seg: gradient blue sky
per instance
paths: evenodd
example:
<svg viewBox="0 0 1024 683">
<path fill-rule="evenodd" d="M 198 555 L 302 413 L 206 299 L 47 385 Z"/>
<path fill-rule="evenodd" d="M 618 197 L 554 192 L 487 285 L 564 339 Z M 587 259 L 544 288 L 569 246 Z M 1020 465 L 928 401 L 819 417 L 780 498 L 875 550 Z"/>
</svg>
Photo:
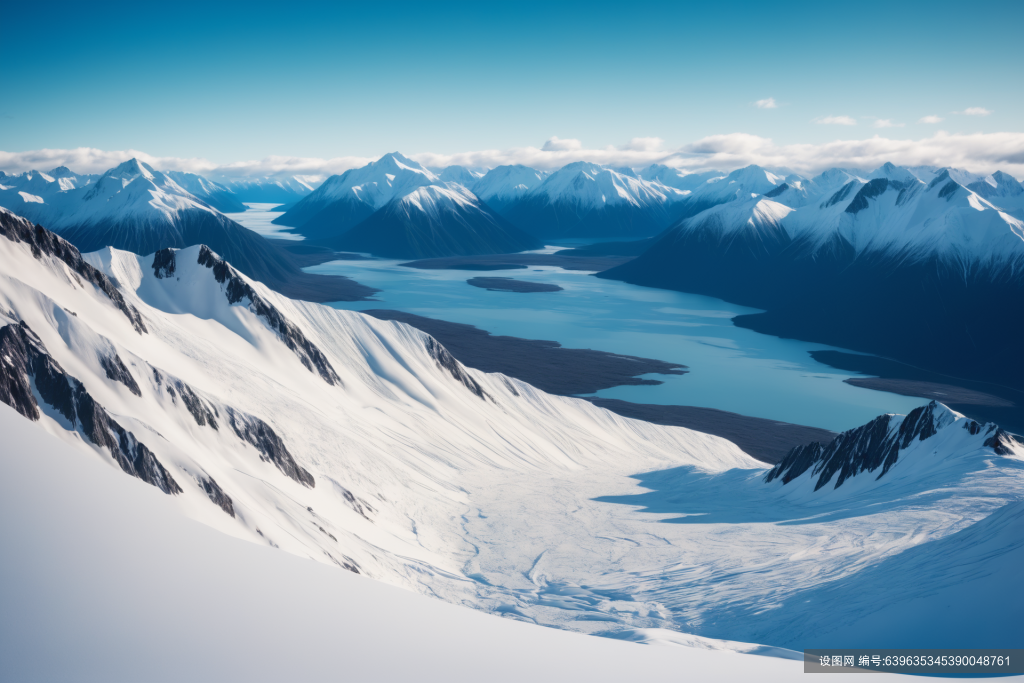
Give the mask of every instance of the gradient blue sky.
<svg viewBox="0 0 1024 683">
<path fill-rule="evenodd" d="M 49 148 L 139 149 L 156 156 L 201 157 L 220 163 L 278 155 L 322 157 L 375 156 L 387 151 L 450 153 L 541 144 L 551 136 L 580 139 L 588 149 L 621 144 L 636 136 L 656 136 L 673 148 L 709 135 L 742 132 L 789 144 L 887 136 L 917 140 L 934 134 L 937 127 L 954 133 L 1022 131 L 1024 51 L 1021 47 L 1024 1 L 972 4 L 948 2 L 517 3 L 190 3 L 6 3 L 3 11 L 4 63 L 0 76 L 0 150 L 11 152 Z M 856 126 L 815 124 L 812 120 L 830 116 L 852 116 Z M 906 125 L 900 128 L 875 129 L 873 116 Z M 980 106 L 993 112 L 985 117 L 953 113 Z M 760 110 L 752 103 L 771 96 L 779 107 Z M 939 126 L 917 123 L 927 114 L 944 118 Z"/>
</svg>

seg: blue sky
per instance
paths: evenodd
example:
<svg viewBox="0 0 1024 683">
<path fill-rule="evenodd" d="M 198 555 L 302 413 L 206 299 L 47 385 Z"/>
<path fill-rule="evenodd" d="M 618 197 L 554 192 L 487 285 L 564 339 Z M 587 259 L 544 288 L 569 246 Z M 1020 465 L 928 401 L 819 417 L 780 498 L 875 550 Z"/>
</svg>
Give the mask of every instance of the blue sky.
<svg viewBox="0 0 1024 683">
<path fill-rule="evenodd" d="M 578 139 L 586 149 L 623 145 L 633 137 L 658 137 L 671 149 L 711 135 L 745 133 L 786 145 L 885 136 L 911 140 L 932 136 L 937 129 L 963 134 L 1023 130 L 1024 79 L 1019 27 L 1024 26 L 1024 3 L 1017 1 L 970 6 L 960 3 L 641 3 L 366 3 L 292 4 L 142 3 L 9 3 L 4 9 L 4 67 L 0 73 L 0 150 L 16 152 L 46 148 L 138 149 L 159 157 L 200 157 L 219 163 L 281 155 L 314 157 L 375 156 L 388 151 L 440 154 L 541 145 L 552 136 Z M 856 125 L 814 123 L 842 115 Z M 758 108 L 754 102 L 773 97 L 776 108 Z M 917 123 L 929 114 L 944 119 L 938 124 Z M 989 115 L 954 114 L 982 107 Z M 875 128 L 878 119 L 891 121 L 896 127 Z"/>
</svg>

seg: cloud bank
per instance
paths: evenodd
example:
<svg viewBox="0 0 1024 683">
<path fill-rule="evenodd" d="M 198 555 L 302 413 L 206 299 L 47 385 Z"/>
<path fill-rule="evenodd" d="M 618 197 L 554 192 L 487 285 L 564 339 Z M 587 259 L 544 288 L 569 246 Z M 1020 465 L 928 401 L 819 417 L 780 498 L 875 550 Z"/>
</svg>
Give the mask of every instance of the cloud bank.
<svg viewBox="0 0 1024 683">
<path fill-rule="evenodd" d="M 538 148 L 533 146 L 443 154 L 402 152 L 427 167 L 442 167 L 455 164 L 488 168 L 508 164 L 520 164 L 548 171 L 576 161 L 587 161 L 610 166 L 627 166 L 637 168 L 658 163 L 686 170 L 714 169 L 728 171 L 752 164 L 790 169 L 811 174 L 833 167 L 873 169 L 888 161 L 905 166 L 928 165 L 956 167 L 983 174 L 999 170 L 1024 178 L 1024 133 L 1007 132 L 999 133 L 953 134 L 940 131 L 930 137 L 916 140 L 876 136 L 858 140 L 839 140 L 818 144 L 776 144 L 772 139 L 744 133 L 709 136 L 675 149 L 666 149 L 661 138 L 637 137 L 619 146 L 589 149 L 576 139 L 551 138 Z M 156 157 L 137 150 L 109 151 L 91 148 L 0 153 L 0 169 L 10 174 L 32 169 L 45 170 L 64 165 L 79 173 L 100 173 L 134 156 L 158 169 L 187 171 L 214 177 L 227 176 L 303 175 L 324 177 L 364 165 L 375 158 L 350 156 L 329 159 L 275 156 L 257 160 L 218 164 L 199 158 Z"/>
</svg>

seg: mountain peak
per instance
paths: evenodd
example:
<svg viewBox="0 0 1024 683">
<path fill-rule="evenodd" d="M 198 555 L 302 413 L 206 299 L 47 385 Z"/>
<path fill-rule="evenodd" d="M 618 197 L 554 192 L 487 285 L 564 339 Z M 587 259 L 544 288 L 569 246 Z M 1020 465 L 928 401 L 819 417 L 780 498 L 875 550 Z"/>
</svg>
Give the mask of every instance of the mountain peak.
<svg viewBox="0 0 1024 683">
<path fill-rule="evenodd" d="M 765 476 L 766 484 L 778 478 L 784 485 L 801 478 L 808 471 L 810 479 L 816 477 L 814 491 L 821 489 L 835 478 L 834 490 L 840 488 L 845 481 L 862 474 L 880 472 L 874 479 L 881 480 L 894 465 L 914 450 L 918 457 L 925 455 L 934 457 L 935 444 L 943 441 L 955 443 L 957 450 L 968 452 L 990 447 L 996 454 L 1003 455 L 1013 452 L 1017 445 L 1003 430 L 993 423 L 982 425 L 933 400 L 928 404 L 914 409 L 905 416 L 885 414 L 860 427 L 844 432 L 827 444 L 817 443 L 796 447 Z M 915 444 L 929 440 L 929 446 L 924 449 L 916 449 Z M 955 432 L 946 432 L 951 426 Z M 963 432 L 967 433 L 965 444 Z"/>
<path fill-rule="evenodd" d="M 48 172 L 48 175 L 56 179 L 68 177 L 74 177 L 77 175 L 65 166 L 60 166 L 55 168 Z"/>
<path fill-rule="evenodd" d="M 110 177 L 126 179 L 142 176 L 153 180 L 155 171 L 147 164 L 138 160 L 137 158 L 132 158 L 107 171 L 104 175 Z"/>
<path fill-rule="evenodd" d="M 907 183 L 912 183 L 921 182 L 919 178 L 906 168 L 899 167 L 890 162 L 887 162 L 870 174 L 867 179 L 875 179 L 882 178 Z"/>
</svg>

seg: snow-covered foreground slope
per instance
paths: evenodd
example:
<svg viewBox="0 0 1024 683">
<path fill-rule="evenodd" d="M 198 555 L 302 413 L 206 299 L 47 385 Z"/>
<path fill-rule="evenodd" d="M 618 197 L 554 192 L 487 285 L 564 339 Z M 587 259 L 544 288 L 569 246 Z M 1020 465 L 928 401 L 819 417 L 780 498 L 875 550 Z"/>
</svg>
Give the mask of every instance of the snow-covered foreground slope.
<svg viewBox="0 0 1024 683">
<path fill-rule="evenodd" d="M 0 452 L 0 540 L 5 560 L 0 566 L 0 666 L 4 680 L 31 681 L 393 681 L 625 681 L 678 681 L 681 672 L 704 681 L 785 681 L 801 676 L 802 663 L 769 657 L 746 657 L 700 649 L 648 648 L 518 623 L 451 605 L 268 548 L 230 538 L 182 517 L 162 493 L 81 456 L 81 451 L 46 434 L 6 405 L 0 405 L 0 425 L 6 445 Z"/>
<path fill-rule="evenodd" d="M 750 651 L 758 644 L 801 649 L 814 634 L 790 626 L 805 597 L 832 586 L 884 585 L 889 562 L 921 566 L 902 559 L 983 528 L 994 543 L 952 559 L 936 553 L 930 572 L 981 572 L 995 554 L 1014 552 L 1015 526 L 985 525 L 996 510 L 1013 511 L 1022 491 L 1021 452 L 1012 442 L 1002 454 L 984 443 L 956 441 L 964 425 L 931 435 L 858 498 L 847 496 L 848 486 L 797 495 L 800 483 L 765 483 L 766 468 L 726 440 L 688 430 L 629 420 L 576 399 L 552 396 L 514 379 L 464 368 L 430 337 L 405 325 L 286 299 L 240 275 L 208 249 L 197 247 L 142 256 L 107 249 L 85 259 L 58 238 L 24 223 L 0 239 L 0 399 L 58 439 L 158 488 L 185 514 L 230 535 L 506 618 L 626 639 Z M 932 606 L 931 584 L 901 577 L 876 603 L 836 600 L 835 624 L 857 624 L 879 608 L 917 600 Z M 1021 641 L 1020 626 L 1004 619 L 1004 604 L 984 604 L 972 616 L 999 627 L 1011 646 Z M 991 633 L 958 614 L 958 620 L 934 622 L 966 646 Z M 900 647 L 899 637 L 880 642 L 866 629 L 840 645 Z M 984 647 L 1008 645 L 991 637 Z"/>
</svg>

